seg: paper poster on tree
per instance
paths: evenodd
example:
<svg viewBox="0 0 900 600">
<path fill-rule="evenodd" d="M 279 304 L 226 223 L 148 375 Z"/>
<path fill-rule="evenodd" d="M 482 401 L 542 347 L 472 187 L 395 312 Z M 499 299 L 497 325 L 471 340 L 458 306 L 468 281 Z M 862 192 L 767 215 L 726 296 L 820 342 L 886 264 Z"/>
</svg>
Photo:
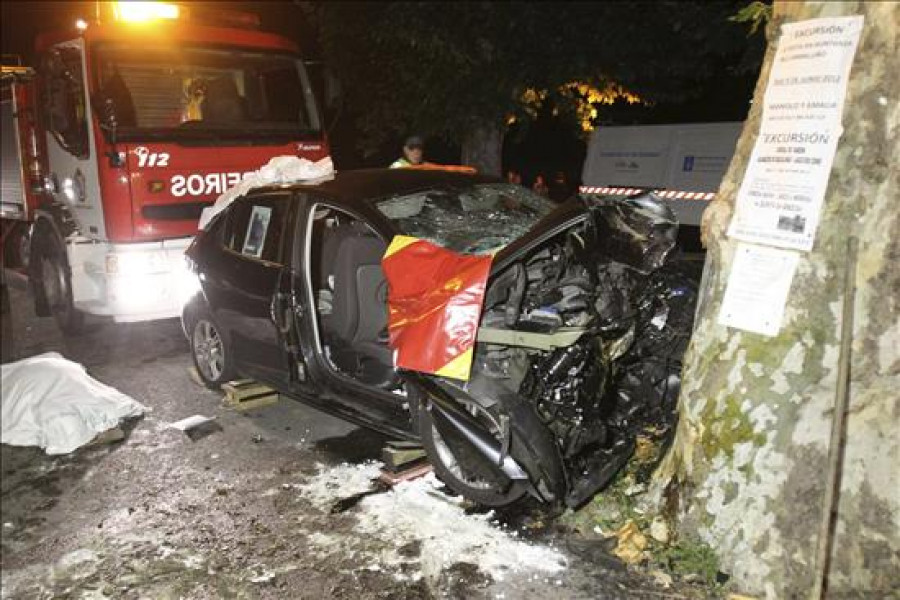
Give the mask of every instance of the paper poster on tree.
<svg viewBox="0 0 900 600">
<path fill-rule="evenodd" d="M 782 324 L 785 307 L 799 259 L 799 252 L 739 242 L 736 249 L 732 269 L 717 320 L 720 324 L 772 337 L 778 334 Z"/>
<path fill-rule="evenodd" d="M 841 118 L 850 70 L 863 24 L 863 16 L 815 19 L 784 25 L 768 83 L 759 134 L 738 194 L 735 213 L 728 232 L 729 236 L 745 241 L 807 251 L 812 248 L 813 242 L 838 140 L 842 132 Z"/>
</svg>

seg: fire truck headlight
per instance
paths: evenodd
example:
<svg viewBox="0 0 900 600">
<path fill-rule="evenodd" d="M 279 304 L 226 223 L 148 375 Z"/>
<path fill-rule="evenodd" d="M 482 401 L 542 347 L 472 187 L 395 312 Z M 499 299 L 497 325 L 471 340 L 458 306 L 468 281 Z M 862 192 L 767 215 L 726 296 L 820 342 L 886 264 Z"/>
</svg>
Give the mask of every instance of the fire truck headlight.
<svg viewBox="0 0 900 600">
<path fill-rule="evenodd" d="M 73 178 L 64 178 L 62 184 L 62 189 L 63 193 L 67 199 L 71 202 L 75 202 L 77 198 L 77 193 L 75 189 L 75 184 Z"/>
<path fill-rule="evenodd" d="M 155 278 L 144 275 L 141 275 L 121 280 L 114 288 L 117 302 L 124 311 L 136 311 L 154 303 L 160 292 L 159 282 Z"/>
<path fill-rule="evenodd" d="M 63 179 L 62 186 L 62 191 L 68 201 L 73 203 L 77 201 L 81 203 L 85 202 L 85 189 L 84 178 L 79 169 L 73 177 L 67 177 Z"/>
<path fill-rule="evenodd" d="M 106 257 L 106 273 L 109 275 L 116 275 L 127 276 L 160 273 L 167 271 L 169 267 L 164 255 L 158 252 L 133 252 L 131 253 L 124 253 L 108 254 Z"/>
</svg>

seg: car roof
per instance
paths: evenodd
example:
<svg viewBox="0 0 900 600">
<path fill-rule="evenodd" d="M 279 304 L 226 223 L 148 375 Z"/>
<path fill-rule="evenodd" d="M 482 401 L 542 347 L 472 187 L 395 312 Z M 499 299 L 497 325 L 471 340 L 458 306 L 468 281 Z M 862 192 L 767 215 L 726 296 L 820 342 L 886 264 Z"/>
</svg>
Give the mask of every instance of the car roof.
<svg viewBox="0 0 900 600">
<path fill-rule="evenodd" d="M 361 202 L 367 204 L 380 199 L 393 196 L 410 194 L 427 189 L 468 187 L 480 183 L 501 183 L 500 179 L 477 174 L 432 168 L 425 169 L 405 168 L 382 168 L 338 171 L 333 179 L 313 185 L 298 182 L 293 184 L 262 187 L 255 191 L 261 192 L 290 189 L 309 192 L 352 204 Z"/>
</svg>

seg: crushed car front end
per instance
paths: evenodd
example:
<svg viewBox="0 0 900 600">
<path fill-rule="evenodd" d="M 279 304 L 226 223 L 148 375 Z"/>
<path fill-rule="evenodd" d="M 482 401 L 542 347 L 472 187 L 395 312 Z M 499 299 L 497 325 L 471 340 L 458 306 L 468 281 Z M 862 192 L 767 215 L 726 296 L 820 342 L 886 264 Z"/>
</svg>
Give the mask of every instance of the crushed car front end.
<svg viewBox="0 0 900 600">
<path fill-rule="evenodd" d="M 626 200 L 580 197 L 549 213 L 523 235 L 512 221 L 497 220 L 498 232 L 513 231 L 516 239 L 495 253 L 483 295 L 469 295 L 467 302 L 480 302 L 480 311 L 467 379 L 413 371 L 403 373 L 420 400 L 419 430 L 437 472 L 451 488 L 485 505 L 504 505 L 528 493 L 545 501 L 577 507 L 606 486 L 634 453 L 637 444 L 652 445 L 660 457 L 676 425 L 682 358 L 690 336 L 697 293 L 696 280 L 678 259 L 675 243 L 678 225 L 670 209 L 650 195 Z M 452 314 L 466 304 L 458 299 L 443 304 L 445 330 L 462 322 Z M 498 240 L 489 239 L 487 244 L 471 244 L 459 249 L 477 253 Z M 447 338 L 435 330 L 435 344 Z"/>
</svg>

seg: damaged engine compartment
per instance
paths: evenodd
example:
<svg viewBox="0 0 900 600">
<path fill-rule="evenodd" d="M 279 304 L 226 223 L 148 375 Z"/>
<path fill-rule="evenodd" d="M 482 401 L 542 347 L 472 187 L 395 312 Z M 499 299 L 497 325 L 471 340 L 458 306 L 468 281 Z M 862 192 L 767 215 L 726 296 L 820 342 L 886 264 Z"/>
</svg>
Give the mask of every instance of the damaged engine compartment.
<svg viewBox="0 0 900 600">
<path fill-rule="evenodd" d="M 682 358 L 690 337 L 698 284 L 675 258 L 676 219 L 664 204 L 648 196 L 624 200 L 591 199 L 584 222 L 545 241 L 495 275 L 486 292 L 471 380 L 466 386 L 472 399 L 491 403 L 487 396 L 516 397 L 551 435 L 556 457 L 539 456 L 539 462 L 559 461 L 565 481 L 535 481 L 534 472 L 552 473 L 555 469 L 536 467 L 531 460 L 532 484 L 539 497 L 578 507 L 607 485 L 633 454 L 639 438 L 664 448 L 670 441 L 676 422 Z M 503 447 L 510 448 L 509 431 L 501 433 Z M 519 431 L 519 437 L 535 437 L 535 432 Z M 530 459 L 517 457 L 528 467 Z"/>
</svg>

